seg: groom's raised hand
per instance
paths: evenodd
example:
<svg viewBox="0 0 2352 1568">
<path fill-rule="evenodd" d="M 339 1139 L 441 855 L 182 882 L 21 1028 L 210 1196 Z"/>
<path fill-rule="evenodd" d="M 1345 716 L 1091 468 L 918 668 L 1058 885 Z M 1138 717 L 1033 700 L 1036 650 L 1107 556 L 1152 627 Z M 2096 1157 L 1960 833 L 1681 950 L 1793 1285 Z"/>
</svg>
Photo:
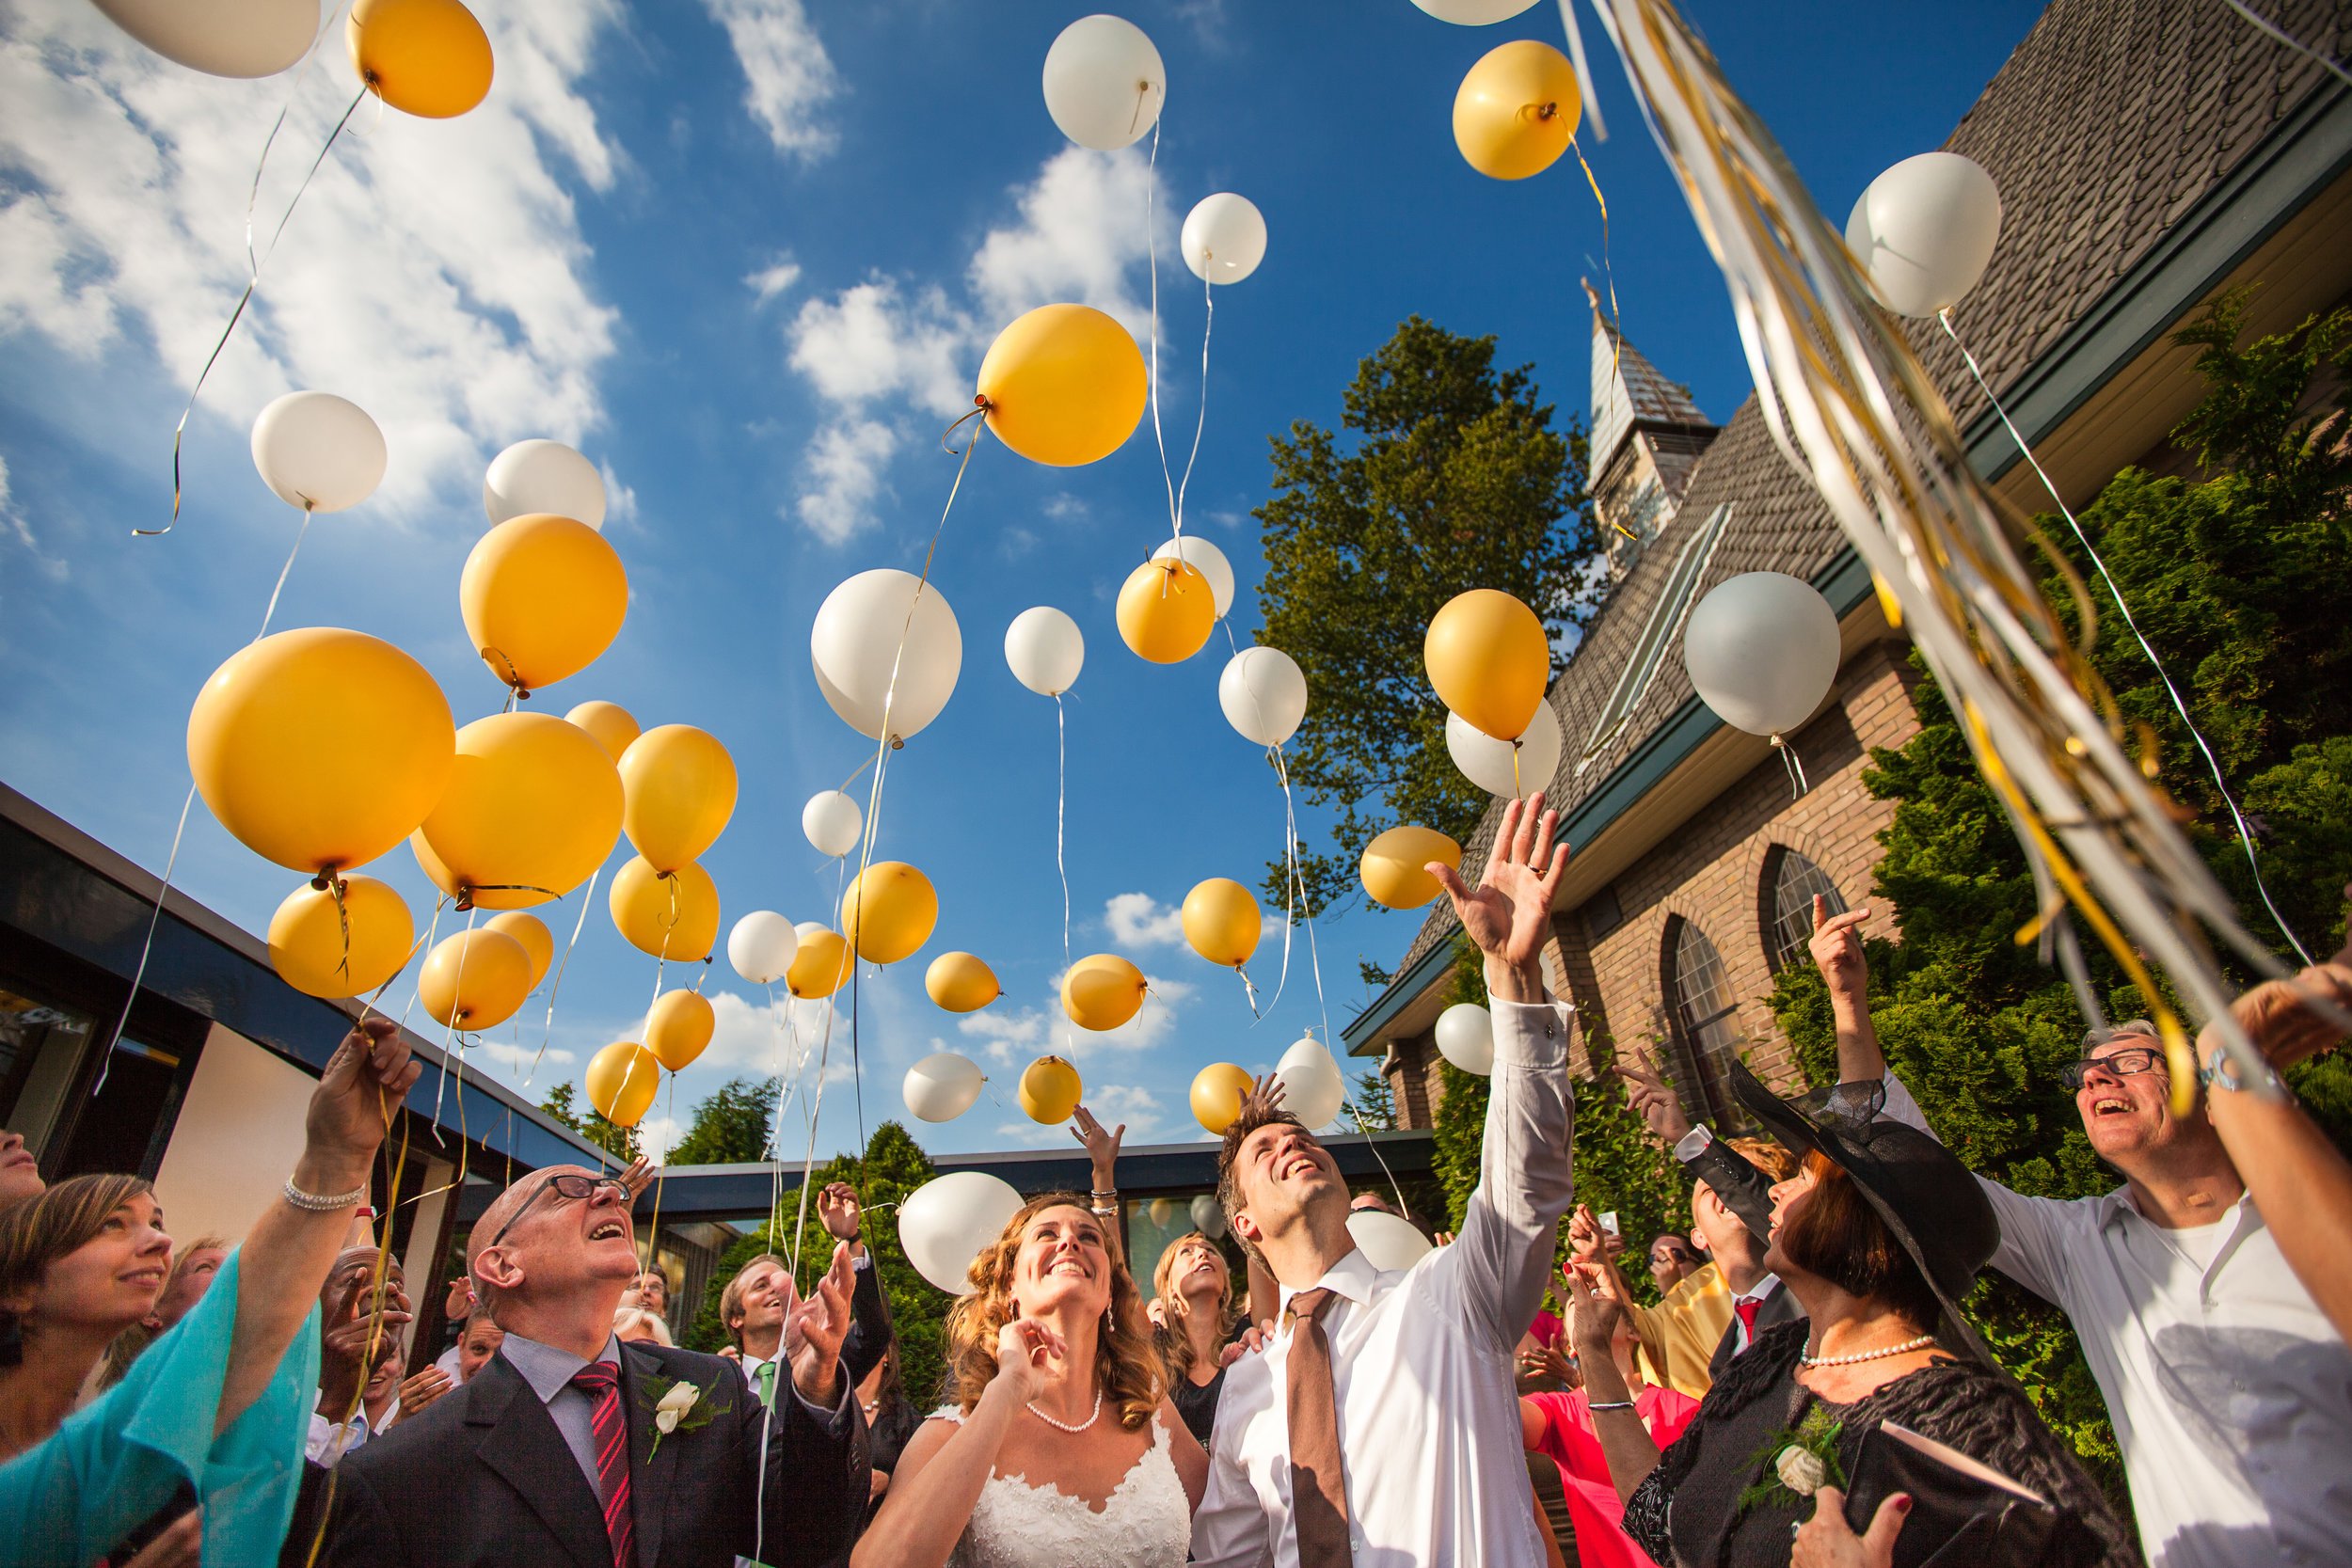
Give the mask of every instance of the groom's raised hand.
<svg viewBox="0 0 2352 1568">
<path fill-rule="evenodd" d="M 1434 861 L 1425 867 L 1448 892 L 1464 929 L 1486 956 L 1486 982 L 1493 999 L 1515 1003 L 1540 1003 L 1546 995 L 1538 958 L 1549 926 L 1551 907 L 1568 863 L 1569 846 L 1556 841 L 1557 814 L 1546 809 L 1540 794 L 1524 800 L 1512 800 L 1506 809 L 1478 886 L 1468 887 L 1454 868 Z"/>
<path fill-rule="evenodd" d="M 793 1383 L 803 1397 L 818 1409 L 830 1409 L 837 1402 L 841 1389 L 838 1364 L 840 1348 L 852 1320 L 850 1299 L 854 1284 L 849 1243 L 837 1244 L 829 1272 L 818 1281 L 816 1291 L 789 1310 L 787 1339 L 796 1344 L 791 1354 Z"/>
</svg>

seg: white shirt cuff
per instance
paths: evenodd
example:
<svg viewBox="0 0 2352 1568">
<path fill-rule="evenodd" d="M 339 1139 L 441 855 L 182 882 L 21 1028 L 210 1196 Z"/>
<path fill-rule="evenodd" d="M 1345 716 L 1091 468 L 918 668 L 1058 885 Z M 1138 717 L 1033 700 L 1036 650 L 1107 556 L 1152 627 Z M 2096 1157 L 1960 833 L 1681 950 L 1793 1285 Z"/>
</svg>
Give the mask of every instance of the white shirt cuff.
<svg viewBox="0 0 2352 1568">
<path fill-rule="evenodd" d="M 1517 1003 L 1490 997 L 1488 1002 L 1496 1063 L 1547 1069 L 1565 1065 L 1573 1010 L 1565 1004 L 1549 996 L 1541 1003 Z"/>
<path fill-rule="evenodd" d="M 1712 1131 L 1705 1124 L 1696 1124 L 1678 1140 L 1672 1150 L 1677 1162 L 1686 1163 L 1699 1157 L 1713 1142 Z"/>
</svg>

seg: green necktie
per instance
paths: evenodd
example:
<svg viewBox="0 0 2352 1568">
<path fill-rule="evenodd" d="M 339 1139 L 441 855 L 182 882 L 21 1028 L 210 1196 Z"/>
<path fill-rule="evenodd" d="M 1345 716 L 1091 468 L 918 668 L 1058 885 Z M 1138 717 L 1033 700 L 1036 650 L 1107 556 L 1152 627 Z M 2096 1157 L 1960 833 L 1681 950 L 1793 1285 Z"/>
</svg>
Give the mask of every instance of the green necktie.
<svg viewBox="0 0 2352 1568">
<path fill-rule="evenodd" d="M 755 1370 L 755 1382 L 763 1403 L 771 1406 L 774 1402 L 777 1364 L 775 1360 L 771 1359 L 763 1363 Z"/>
</svg>

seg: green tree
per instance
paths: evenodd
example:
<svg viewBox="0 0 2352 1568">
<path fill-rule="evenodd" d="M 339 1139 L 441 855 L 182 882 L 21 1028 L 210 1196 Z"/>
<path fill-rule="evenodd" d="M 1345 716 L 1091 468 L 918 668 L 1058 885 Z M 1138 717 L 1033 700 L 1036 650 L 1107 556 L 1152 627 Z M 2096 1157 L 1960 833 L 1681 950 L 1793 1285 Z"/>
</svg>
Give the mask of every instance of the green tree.
<svg viewBox="0 0 2352 1568">
<path fill-rule="evenodd" d="M 696 1106 L 691 1126 L 682 1139 L 669 1150 L 664 1163 L 671 1165 L 716 1164 L 755 1163 L 768 1157 L 768 1143 L 779 1096 L 780 1083 L 774 1079 L 756 1081 L 734 1078 Z"/>
<path fill-rule="evenodd" d="M 1497 371 L 1494 337 L 1460 337 L 1413 316 L 1360 369 L 1344 395 L 1341 434 L 1301 420 L 1271 441 L 1275 495 L 1258 511 L 1267 568 L 1258 592 L 1265 624 L 1259 639 L 1295 658 L 1316 698 L 1287 752 L 1291 776 L 1310 802 L 1334 814 L 1332 852 L 1300 855 L 1310 905 L 1319 912 L 1352 895 L 1362 843 L 1395 821 L 1419 822 L 1461 838 L 1477 823 L 1487 798 L 1454 768 L 1442 740 L 1445 710 L 1426 682 L 1421 651 L 1426 625 L 1449 599 L 1472 587 L 1502 589 L 1535 609 L 1558 644 L 1589 617 L 1581 589 L 1597 541 L 1584 483 L 1585 435 L 1573 415 L 1557 430 L 1528 367 Z M 1267 896 L 1285 902 L 1285 866 L 1269 868 Z"/>
<path fill-rule="evenodd" d="M 554 1085 L 539 1107 L 554 1119 L 596 1144 L 623 1164 L 635 1159 L 642 1153 L 637 1130 L 618 1126 L 592 1108 L 581 1111 L 575 1108 L 575 1086 L 567 1081 Z"/>
<path fill-rule="evenodd" d="M 1376 1069 L 1367 1069 L 1356 1077 L 1349 1110 L 1358 1132 L 1393 1131 L 1396 1125 L 1393 1090 L 1385 1076 Z"/>
</svg>

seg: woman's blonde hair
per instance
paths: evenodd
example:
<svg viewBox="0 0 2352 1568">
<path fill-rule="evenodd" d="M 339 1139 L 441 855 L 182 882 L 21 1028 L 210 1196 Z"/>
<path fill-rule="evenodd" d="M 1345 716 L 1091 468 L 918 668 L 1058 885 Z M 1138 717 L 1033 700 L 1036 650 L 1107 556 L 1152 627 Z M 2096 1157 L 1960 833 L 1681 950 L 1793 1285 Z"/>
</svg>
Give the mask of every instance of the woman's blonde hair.
<svg viewBox="0 0 2352 1568">
<path fill-rule="evenodd" d="M 1192 1340 L 1182 1321 L 1190 1315 L 1189 1301 L 1176 1286 L 1174 1277 L 1178 1254 L 1186 1244 L 1197 1242 L 1208 1247 L 1226 1277 L 1225 1289 L 1218 1294 L 1215 1341 L 1221 1346 L 1241 1315 L 1232 1296 L 1231 1270 L 1214 1241 L 1207 1233 L 1196 1230 L 1177 1237 L 1164 1248 L 1153 1272 L 1153 1295 L 1160 1304 L 1168 1325 L 1154 1336 L 1170 1386 L 1188 1378 L 1195 1358 Z"/>
<path fill-rule="evenodd" d="M 995 1347 L 1001 1328 L 1014 1317 L 1012 1284 L 1015 1260 L 1029 1223 L 1041 1212 L 1057 1207 L 1089 1212 L 1086 1199 L 1073 1193 L 1056 1193 L 1031 1199 L 1009 1220 L 996 1240 L 982 1249 L 968 1269 L 972 1290 L 951 1307 L 945 1325 L 948 1399 L 968 1416 L 998 1370 Z M 1096 1349 L 1095 1386 L 1114 1406 L 1121 1428 L 1136 1431 L 1153 1417 L 1164 1398 L 1165 1386 L 1137 1289 L 1108 1222 L 1096 1219 L 1104 1227 L 1112 1294 Z"/>
<path fill-rule="evenodd" d="M 647 1330 L 655 1342 L 665 1347 L 674 1347 L 675 1343 L 667 1324 L 660 1316 L 642 1307 L 621 1307 L 614 1313 L 613 1331 L 616 1337 L 641 1325 Z"/>
</svg>

